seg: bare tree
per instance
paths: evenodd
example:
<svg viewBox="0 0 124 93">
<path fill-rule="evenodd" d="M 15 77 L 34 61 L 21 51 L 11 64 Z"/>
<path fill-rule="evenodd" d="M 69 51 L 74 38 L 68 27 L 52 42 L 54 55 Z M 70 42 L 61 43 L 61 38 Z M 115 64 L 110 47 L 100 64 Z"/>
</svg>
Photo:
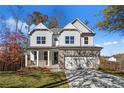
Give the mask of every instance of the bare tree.
<svg viewBox="0 0 124 93">
<path fill-rule="evenodd" d="M 49 16 L 45 14 L 43 14 L 39 11 L 36 11 L 32 12 L 32 13 L 27 15 L 27 21 L 26 21 L 28 25 L 28 31 L 30 31 L 30 26 L 33 24 L 37 25 L 37 24 L 41 23 L 45 24 L 48 28 L 53 28 L 58 26 L 58 19 L 57 21 L 56 17 L 52 16 Z"/>
<path fill-rule="evenodd" d="M 57 19 L 53 16 L 51 16 L 48 21 L 48 28 L 54 28 L 58 26 L 58 24 Z"/>
<path fill-rule="evenodd" d="M 9 6 L 8 9 L 15 21 L 15 31 L 18 31 L 19 29 L 19 20 L 21 20 L 22 22 L 23 18 L 23 14 L 24 10 L 23 11 L 23 6 Z M 22 23 L 22 25 L 23 25 L 23 24 Z"/>
</svg>

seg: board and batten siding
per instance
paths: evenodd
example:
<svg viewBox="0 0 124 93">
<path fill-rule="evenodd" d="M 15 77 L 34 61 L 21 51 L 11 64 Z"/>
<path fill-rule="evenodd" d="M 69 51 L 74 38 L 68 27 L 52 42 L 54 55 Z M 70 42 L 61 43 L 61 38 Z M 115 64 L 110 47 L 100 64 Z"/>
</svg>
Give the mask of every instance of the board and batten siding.
<svg viewBox="0 0 124 93">
<path fill-rule="evenodd" d="M 59 46 L 80 46 L 80 33 L 77 31 L 63 31 L 59 36 Z M 65 41 L 65 36 L 74 36 L 74 44 L 66 44 Z"/>
<path fill-rule="evenodd" d="M 78 21 L 77 21 L 74 23 L 73 24 L 77 29 L 78 27 L 78 30 L 85 33 L 89 32 L 89 29 L 88 29 L 84 26 Z"/>
<path fill-rule="evenodd" d="M 33 32 L 31 36 L 30 34 L 30 47 L 33 47 L 38 46 L 36 47 L 43 46 L 52 46 L 52 35 L 53 33 L 49 31 L 35 31 L 34 34 Z M 45 36 L 46 38 L 46 44 L 37 44 L 37 36 Z"/>
</svg>

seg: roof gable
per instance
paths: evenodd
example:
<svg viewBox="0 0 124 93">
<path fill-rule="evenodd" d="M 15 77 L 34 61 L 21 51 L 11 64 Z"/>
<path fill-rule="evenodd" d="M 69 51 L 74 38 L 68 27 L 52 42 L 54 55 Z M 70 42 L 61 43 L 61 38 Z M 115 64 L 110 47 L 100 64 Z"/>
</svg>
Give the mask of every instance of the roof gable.
<svg viewBox="0 0 124 93">
<path fill-rule="evenodd" d="M 78 19 L 73 20 L 72 23 L 77 29 L 83 33 L 95 33 L 82 22 L 77 18 Z"/>
<path fill-rule="evenodd" d="M 80 32 L 72 23 L 68 23 L 68 24 L 64 26 L 64 28 L 60 31 L 59 35 L 60 34 L 64 31 L 78 31 L 80 34 Z"/>
<path fill-rule="evenodd" d="M 62 29 L 78 29 L 73 25 L 71 24 L 73 23 L 69 23 Z"/>
<path fill-rule="evenodd" d="M 32 29 L 31 30 L 29 33 L 29 35 L 36 31 L 40 31 L 38 30 L 43 31 L 50 31 L 46 26 L 41 23 L 40 23 L 37 25 Z"/>
<path fill-rule="evenodd" d="M 41 23 L 38 24 L 38 25 L 33 28 L 34 29 L 48 29 L 46 26 Z"/>
<path fill-rule="evenodd" d="M 82 22 L 78 19 L 76 19 L 66 25 L 65 26 L 63 29 L 59 30 L 59 33 L 58 31 L 56 32 L 60 34 L 64 31 L 77 31 L 81 34 L 84 35 L 82 34 L 87 33 L 88 35 L 88 33 L 92 36 L 94 36 L 96 34 Z M 41 23 L 40 23 L 37 25 L 32 29 L 31 30 L 29 33 L 29 35 L 30 35 L 36 31 L 49 31 L 54 32 L 52 31 L 44 25 Z M 55 28 L 55 30 L 56 30 L 56 29 Z"/>
</svg>

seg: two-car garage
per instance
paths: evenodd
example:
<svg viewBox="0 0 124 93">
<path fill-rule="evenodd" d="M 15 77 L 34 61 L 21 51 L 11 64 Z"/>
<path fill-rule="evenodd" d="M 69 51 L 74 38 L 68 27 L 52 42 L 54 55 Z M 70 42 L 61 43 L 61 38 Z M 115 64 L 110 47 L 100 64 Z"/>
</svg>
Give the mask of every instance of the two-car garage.
<svg viewBox="0 0 124 93">
<path fill-rule="evenodd" d="M 101 51 L 102 47 L 75 47 L 77 48 L 73 47 L 69 47 L 71 48 L 65 47 L 63 47 L 59 49 L 59 53 L 58 57 L 59 55 L 59 61 L 58 59 L 59 63 L 59 67 L 62 69 L 71 69 L 69 70 L 84 68 L 93 68 L 97 69 L 99 67 L 100 61 L 99 59 L 100 55 L 100 49 Z"/>
</svg>

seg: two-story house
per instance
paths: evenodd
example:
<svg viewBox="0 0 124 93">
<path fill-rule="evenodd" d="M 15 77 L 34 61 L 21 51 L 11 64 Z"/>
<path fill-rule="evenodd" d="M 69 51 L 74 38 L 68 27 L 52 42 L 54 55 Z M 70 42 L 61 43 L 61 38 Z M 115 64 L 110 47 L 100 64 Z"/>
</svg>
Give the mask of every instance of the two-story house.
<svg viewBox="0 0 124 93">
<path fill-rule="evenodd" d="M 26 52 L 25 57 L 25 66 L 28 67 L 47 67 L 52 68 L 69 69 L 73 69 L 79 67 L 89 67 L 94 68 L 98 66 L 99 62 L 100 50 L 103 48 L 95 46 L 94 47 L 93 40 L 93 36 L 95 36 L 95 33 L 90 30 L 87 26 L 78 19 L 76 19 L 66 25 L 65 27 L 61 28 L 54 28 L 50 29 L 41 23 L 34 27 L 29 33 L 29 40 L 30 44 Z"/>
</svg>

